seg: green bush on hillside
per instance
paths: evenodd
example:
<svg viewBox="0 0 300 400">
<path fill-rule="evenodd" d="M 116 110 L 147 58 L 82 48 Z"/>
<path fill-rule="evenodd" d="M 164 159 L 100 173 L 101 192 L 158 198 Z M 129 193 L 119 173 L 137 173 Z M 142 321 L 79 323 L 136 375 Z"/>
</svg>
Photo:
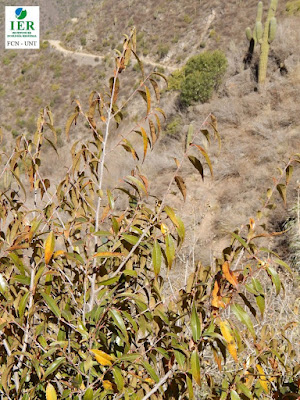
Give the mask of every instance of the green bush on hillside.
<svg viewBox="0 0 300 400">
<path fill-rule="evenodd" d="M 227 69 L 227 60 L 225 54 L 221 51 L 218 50 L 214 51 L 206 51 L 189 59 L 185 66 L 181 69 L 178 70 L 173 73 L 169 81 L 169 90 L 180 90 L 180 102 L 185 108 L 195 102 L 205 103 L 211 98 L 213 91 L 218 88 Z"/>
<path fill-rule="evenodd" d="M 292 1 L 288 1 L 286 4 L 286 11 L 289 13 L 287 14 L 293 15 L 300 12 L 300 2 L 299 0 L 296 0 Z"/>
<path fill-rule="evenodd" d="M 216 50 L 215 52 L 207 51 L 199 55 L 190 58 L 184 69 L 184 78 L 181 84 L 180 102 L 185 106 L 189 106 L 194 102 L 206 102 L 211 98 L 213 91 L 218 88 L 227 69 L 227 59 L 222 51 Z"/>
</svg>

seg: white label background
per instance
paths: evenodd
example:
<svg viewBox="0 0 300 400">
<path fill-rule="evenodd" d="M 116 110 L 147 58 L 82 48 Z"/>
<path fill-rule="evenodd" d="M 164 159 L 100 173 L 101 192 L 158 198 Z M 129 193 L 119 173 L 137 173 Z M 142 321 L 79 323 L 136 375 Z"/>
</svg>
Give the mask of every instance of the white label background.
<svg viewBox="0 0 300 400">
<path fill-rule="evenodd" d="M 5 49 L 39 49 L 39 28 L 40 30 L 39 21 L 39 6 L 5 6 Z M 27 11 L 27 15 L 24 19 L 20 20 L 16 18 L 15 12 L 17 8 L 22 8 Z M 27 21 L 32 21 L 34 24 L 34 31 L 30 30 L 26 30 Z M 23 22 L 25 29 L 20 31 L 16 30 L 18 22 Z M 15 28 L 12 32 L 11 27 L 11 21 L 14 21 Z M 16 42 L 20 42 L 17 46 Z M 36 42 L 33 44 L 28 42 Z M 31 32 L 31 34 L 27 33 Z"/>
</svg>

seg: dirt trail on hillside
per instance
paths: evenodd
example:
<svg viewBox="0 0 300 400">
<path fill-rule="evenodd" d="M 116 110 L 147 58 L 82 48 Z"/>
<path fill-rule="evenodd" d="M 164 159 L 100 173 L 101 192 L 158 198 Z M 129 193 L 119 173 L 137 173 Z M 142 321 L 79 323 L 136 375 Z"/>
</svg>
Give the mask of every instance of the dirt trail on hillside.
<svg viewBox="0 0 300 400">
<path fill-rule="evenodd" d="M 72 58 L 77 61 L 79 65 L 88 65 L 95 66 L 101 63 L 105 56 L 95 54 L 76 51 L 67 50 L 61 45 L 59 40 L 48 40 L 51 46 L 63 54 Z M 141 57 L 140 59 L 144 64 L 153 66 L 155 68 L 163 68 L 169 72 L 173 72 L 180 67 L 170 66 L 165 64 L 153 62 L 147 58 Z"/>
</svg>

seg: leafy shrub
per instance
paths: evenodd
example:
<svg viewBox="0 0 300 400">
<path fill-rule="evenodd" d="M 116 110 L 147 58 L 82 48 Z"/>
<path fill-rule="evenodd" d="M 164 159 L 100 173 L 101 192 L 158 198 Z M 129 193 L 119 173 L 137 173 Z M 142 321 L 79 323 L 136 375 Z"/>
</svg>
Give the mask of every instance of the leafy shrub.
<svg viewBox="0 0 300 400">
<path fill-rule="evenodd" d="M 170 77 L 168 83 L 168 90 L 174 90 L 179 91 L 180 89 L 185 76 L 184 73 L 184 68 L 180 69 L 179 69 L 173 72 Z"/>
<path fill-rule="evenodd" d="M 184 106 L 188 106 L 195 102 L 199 101 L 203 103 L 208 101 L 211 98 L 213 91 L 217 89 L 221 82 L 227 68 L 227 60 L 223 52 L 217 50 L 212 52 L 208 51 L 202 53 L 189 59 L 184 69 L 184 78 L 180 86 L 181 90 L 180 98 L 181 102 Z"/>
<path fill-rule="evenodd" d="M 46 40 L 42 41 L 40 43 L 40 49 L 44 50 L 45 49 L 49 48 L 49 44 L 50 45 L 48 41 Z"/>
<path fill-rule="evenodd" d="M 286 10 L 288 13 L 288 14 L 292 15 L 296 14 L 300 12 L 300 1 L 298 0 L 294 0 L 292 1 L 288 1 L 286 4 Z"/>
<path fill-rule="evenodd" d="M 180 129 L 182 126 L 182 119 L 179 117 L 175 117 L 171 122 L 167 124 L 165 131 L 165 134 L 173 136 L 179 133 Z"/>
<path fill-rule="evenodd" d="M 159 44 L 157 49 L 157 53 L 159 57 L 159 59 L 162 59 L 163 58 L 168 54 L 169 50 L 169 45 L 161 44 Z"/>
<path fill-rule="evenodd" d="M 279 296 L 282 284 L 276 265 L 290 269 L 276 254 L 256 243 L 259 238 L 267 235 L 261 220 L 263 211 L 269 209 L 276 189 L 285 201 L 286 183 L 291 178 L 293 162 L 300 162 L 299 155 L 289 161 L 272 188 L 268 191 L 256 223 L 253 218 L 243 229 L 232 233 L 230 242 L 214 266 L 204 266 L 199 262 L 173 300 L 165 297 L 166 273 L 172 271 L 176 256 L 181 250 L 185 235 L 184 224 L 174 209 L 166 204 L 167 194 L 176 188 L 184 200 L 188 194 L 182 169 L 189 162 L 202 177 L 206 179 L 206 169 L 213 173 L 210 157 L 197 140 L 201 133 L 213 144 L 219 137 L 217 122 L 212 114 L 205 119 L 206 128 L 194 133 L 192 127 L 188 130 L 181 161 L 175 159 L 174 173 L 164 195 L 152 202 L 147 178 L 143 175 L 141 165 L 149 151 L 157 142 L 164 113 L 156 104 L 160 96 L 160 88 L 155 71 L 147 77 L 142 73 L 141 83 L 129 98 L 140 94 L 145 101 L 145 113 L 130 131 L 140 135 L 142 150 L 137 152 L 129 135 L 121 132 L 119 145 L 135 164 L 117 187 L 108 189 L 104 175 L 109 168 L 107 154 L 116 151 L 115 140 L 110 144 L 109 138 L 122 123 L 123 109 L 117 104 L 121 89 L 119 75 L 126 67 L 135 45 L 134 32 L 125 40 L 123 55 L 117 58 L 115 71 L 109 82 L 109 93 L 91 92 L 86 113 L 79 101 L 65 124 L 68 138 L 72 125 L 80 120 L 90 126 L 90 137 L 87 142 L 77 142 L 73 145 L 71 165 L 65 176 L 56 186 L 41 173 L 43 143 L 50 143 L 56 149 L 56 132 L 52 114 L 48 108 L 42 109 L 37 120 L 37 129 L 32 141 L 24 136 L 17 139 L 12 157 L 8 157 L 1 178 L 7 179 L 0 201 L 1 233 L 0 251 L 0 330 L 1 334 L 0 369 L 0 395 L 8 399 L 84 399 L 185 399 L 202 398 L 219 400 L 283 398 L 288 394 L 296 399 L 298 368 L 296 349 L 288 338 L 296 323 L 290 323 L 277 333 L 267 319 L 273 291 Z M 27 201 L 26 195 L 33 190 L 32 198 Z M 122 208 L 119 202 L 122 196 L 125 204 Z"/>
</svg>

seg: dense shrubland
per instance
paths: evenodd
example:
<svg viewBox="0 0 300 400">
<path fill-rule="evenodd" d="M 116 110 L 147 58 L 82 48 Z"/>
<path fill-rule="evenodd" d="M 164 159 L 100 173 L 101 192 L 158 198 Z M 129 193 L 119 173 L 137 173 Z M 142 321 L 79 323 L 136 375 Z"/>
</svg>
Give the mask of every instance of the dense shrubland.
<svg viewBox="0 0 300 400">
<path fill-rule="evenodd" d="M 180 160 L 175 158 L 173 177 L 161 198 L 151 196 L 151 184 L 143 174 L 142 163 L 157 142 L 165 114 L 158 104 L 164 76 L 156 71 L 145 76 L 142 64 L 136 54 L 135 30 L 125 38 L 122 55 L 116 58 L 116 65 L 106 93 L 91 92 L 88 111 L 76 100 L 74 113 L 67 120 L 66 133 L 71 135 L 73 123 L 90 124 L 90 140 L 86 142 L 76 141 L 72 147 L 72 161 L 66 175 L 57 186 L 41 174 L 44 143 L 56 150 L 56 133 L 50 108 L 42 109 L 37 121 L 37 129 L 33 138 L 22 135 L 17 138 L 14 151 L 8 157 L 0 178 L 4 180 L 1 193 L 0 326 L 2 343 L 0 348 L 1 396 L 7 399 L 150 399 L 286 399 L 299 397 L 299 367 L 296 344 L 298 324 L 295 314 L 290 313 L 286 325 L 277 327 L 274 322 L 284 294 L 278 266 L 293 276 L 288 266 L 276 253 L 260 245 L 260 239 L 277 235 L 265 231 L 265 211 L 273 208 L 273 198 L 276 191 L 286 202 L 286 187 L 291 178 L 294 164 L 300 161 L 299 154 L 290 159 L 267 192 L 257 216 L 252 216 L 242 229 L 232 232 L 228 245 L 212 265 L 195 264 L 193 272 L 177 293 L 169 298 L 167 284 L 176 256 L 180 253 L 185 236 L 185 227 L 177 212 L 166 202 L 168 193 L 176 187 L 180 197 L 185 200 L 188 189 L 181 171 L 184 163 L 190 163 L 203 180 L 213 173 L 213 165 L 200 137 L 215 147 L 220 141 L 216 118 L 209 114 L 198 133 L 189 128 Z M 132 159 L 133 168 L 124 173 L 124 181 L 113 189 L 104 186 L 108 154 L 117 150 L 110 140 L 116 126 L 122 126 L 122 106 L 117 106 L 121 88 L 120 74 L 125 72 L 131 56 L 137 58 L 141 71 L 140 85 L 127 100 L 139 94 L 145 102 L 145 112 L 134 127 L 121 135 L 118 143 Z M 141 151 L 134 144 L 138 137 L 141 143 Z M 225 69 L 225 61 L 217 71 Z"/>
</svg>

